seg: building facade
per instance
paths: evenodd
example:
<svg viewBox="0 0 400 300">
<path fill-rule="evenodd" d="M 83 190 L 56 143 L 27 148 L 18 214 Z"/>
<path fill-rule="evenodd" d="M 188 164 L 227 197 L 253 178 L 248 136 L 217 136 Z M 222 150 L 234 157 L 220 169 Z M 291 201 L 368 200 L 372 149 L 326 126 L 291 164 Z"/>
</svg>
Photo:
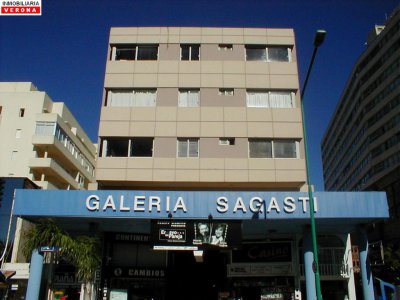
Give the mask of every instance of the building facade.
<svg viewBox="0 0 400 300">
<path fill-rule="evenodd" d="M 387 222 L 375 224 L 375 230 L 369 234 L 371 241 L 378 241 L 382 240 L 384 244 L 390 241 L 399 242 L 400 238 L 398 230 L 400 213 L 400 77 L 399 73 L 400 65 L 400 11 L 398 8 L 383 26 L 376 26 L 369 36 L 367 46 L 364 52 L 357 61 L 321 144 L 325 187 L 329 191 L 358 191 L 379 190 L 387 193 L 391 219 Z"/>
<path fill-rule="evenodd" d="M 104 95 L 99 128 L 99 153 L 96 176 L 99 188 L 133 188 L 216 189 L 301 190 L 305 183 L 305 167 L 296 52 L 293 29 L 195 28 L 111 28 L 104 87 Z"/>
<path fill-rule="evenodd" d="M 0 176 L 7 177 L 26 177 L 43 189 L 86 189 L 89 183 L 94 182 L 95 146 L 68 109 L 63 102 L 53 102 L 45 92 L 39 91 L 31 82 L 0 82 L 0 138 L 8 142 L 0 144 Z"/>
</svg>

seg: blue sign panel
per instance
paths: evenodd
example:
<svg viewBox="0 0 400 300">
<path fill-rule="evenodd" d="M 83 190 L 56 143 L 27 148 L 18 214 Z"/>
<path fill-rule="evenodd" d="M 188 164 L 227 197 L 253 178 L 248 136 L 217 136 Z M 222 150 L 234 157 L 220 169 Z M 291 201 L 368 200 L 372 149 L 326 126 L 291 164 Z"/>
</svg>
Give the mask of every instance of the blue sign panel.
<svg viewBox="0 0 400 300">
<path fill-rule="evenodd" d="M 169 218 L 204 219 L 210 216 L 217 219 L 309 219 L 309 202 L 307 193 L 295 192 L 238 192 L 216 191 L 148 191 L 108 190 L 86 191 L 48 190 L 16 190 L 15 215 L 24 216 L 65 217 L 121 218 L 135 218 L 158 219 Z M 315 218 L 385 218 L 389 216 L 385 192 L 315 192 Z"/>
</svg>

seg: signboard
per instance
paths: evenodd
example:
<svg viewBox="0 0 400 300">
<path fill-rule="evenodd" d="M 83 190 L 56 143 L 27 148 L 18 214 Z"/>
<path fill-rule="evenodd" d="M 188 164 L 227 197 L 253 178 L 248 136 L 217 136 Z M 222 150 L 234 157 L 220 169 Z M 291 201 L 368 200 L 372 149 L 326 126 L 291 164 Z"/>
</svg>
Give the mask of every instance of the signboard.
<svg viewBox="0 0 400 300">
<path fill-rule="evenodd" d="M 270 242 L 268 243 L 243 244 L 240 250 L 232 252 L 232 262 L 239 263 L 246 262 L 244 263 L 259 262 L 267 263 L 272 262 L 292 262 L 292 246 L 291 242 Z"/>
<path fill-rule="evenodd" d="M 293 269 L 291 263 L 264 264 L 260 263 L 261 264 L 229 264 L 227 267 L 227 277 L 242 277 L 251 276 L 255 277 L 268 276 L 288 276 L 293 274 Z"/>
<path fill-rule="evenodd" d="M 159 268 L 139 267 L 113 267 L 111 271 L 112 273 L 111 277 L 128 278 L 164 278 L 167 271 L 163 268 Z"/>
<path fill-rule="evenodd" d="M 228 221 L 224 222 L 220 221 L 199 221 L 191 220 L 187 221 L 183 220 L 153 220 L 151 226 L 151 242 L 156 250 L 195 250 L 207 248 L 230 248 L 240 246 L 241 240 L 241 222 L 235 221 Z"/>
</svg>

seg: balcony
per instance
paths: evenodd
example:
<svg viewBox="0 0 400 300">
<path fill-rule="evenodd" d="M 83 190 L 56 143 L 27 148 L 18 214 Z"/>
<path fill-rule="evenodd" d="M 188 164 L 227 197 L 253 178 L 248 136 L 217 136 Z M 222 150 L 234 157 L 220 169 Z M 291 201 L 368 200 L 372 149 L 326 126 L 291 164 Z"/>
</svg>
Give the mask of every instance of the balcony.
<svg viewBox="0 0 400 300">
<path fill-rule="evenodd" d="M 350 278 L 351 271 L 348 265 L 346 264 L 320 264 L 319 263 L 321 280 L 337 280 Z M 304 264 L 300 264 L 300 274 L 303 279 L 305 276 L 305 268 Z"/>
</svg>

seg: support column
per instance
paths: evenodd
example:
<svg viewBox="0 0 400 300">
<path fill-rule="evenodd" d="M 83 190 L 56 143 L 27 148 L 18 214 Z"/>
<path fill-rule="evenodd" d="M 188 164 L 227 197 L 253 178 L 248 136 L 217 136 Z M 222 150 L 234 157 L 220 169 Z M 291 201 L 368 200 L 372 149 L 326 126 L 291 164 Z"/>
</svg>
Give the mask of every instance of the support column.
<svg viewBox="0 0 400 300">
<path fill-rule="evenodd" d="M 368 240 L 367 235 L 365 229 L 360 227 L 358 230 L 358 240 L 359 240 L 358 244 L 359 248 L 360 264 L 363 292 L 364 300 L 375 300 L 373 282 L 373 278 L 370 266 L 368 255 Z"/>
<path fill-rule="evenodd" d="M 314 255 L 313 252 L 312 239 L 311 235 L 310 230 L 311 229 L 307 228 L 304 233 L 303 240 L 303 244 L 304 266 L 305 270 L 306 288 L 307 300 L 314 300 L 317 298 L 316 295 L 315 274 L 313 270 Z"/>
<path fill-rule="evenodd" d="M 31 261 L 30 266 L 30 270 L 28 284 L 27 288 L 26 299 L 33 300 L 38 300 L 39 298 L 40 289 L 42 274 L 43 267 L 43 263 L 44 259 L 42 254 L 37 251 L 39 250 L 35 249 L 32 253 Z"/>
</svg>

